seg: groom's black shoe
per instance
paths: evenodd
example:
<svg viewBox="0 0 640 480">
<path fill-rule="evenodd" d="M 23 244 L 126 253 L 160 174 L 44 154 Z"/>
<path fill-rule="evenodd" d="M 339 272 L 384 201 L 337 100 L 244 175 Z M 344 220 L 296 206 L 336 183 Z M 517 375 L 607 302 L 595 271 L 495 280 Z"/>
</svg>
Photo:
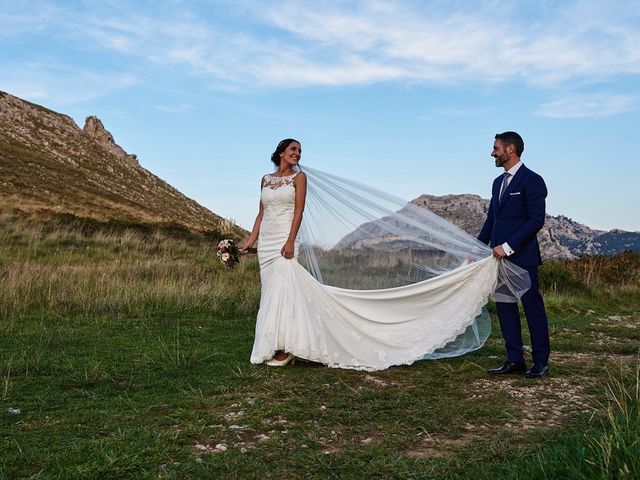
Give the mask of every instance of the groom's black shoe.
<svg viewBox="0 0 640 480">
<path fill-rule="evenodd" d="M 501 367 L 490 369 L 489 368 L 488 373 L 496 375 L 505 374 L 523 374 L 527 369 L 526 365 L 524 361 L 518 362 L 513 362 L 505 361 Z"/>
<path fill-rule="evenodd" d="M 534 364 L 531 368 L 526 371 L 524 375 L 528 378 L 540 378 L 544 376 L 548 373 L 549 369 L 549 367 L 545 365 L 543 366 L 538 364 Z"/>
</svg>

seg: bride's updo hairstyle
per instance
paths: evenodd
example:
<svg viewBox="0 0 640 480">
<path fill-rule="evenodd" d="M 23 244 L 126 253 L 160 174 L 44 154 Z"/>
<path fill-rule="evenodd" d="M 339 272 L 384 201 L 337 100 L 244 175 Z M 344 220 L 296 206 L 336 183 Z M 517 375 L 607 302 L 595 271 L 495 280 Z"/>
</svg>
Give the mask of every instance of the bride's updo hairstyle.
<svg viewBox="0 0 640 480">
<path fill-rule="evenodd" d="M 281 160 L 280 156 L 292 142 L 296 142 L 300 144 L 299 140 L 288 138 L 280 141 L 271 157 L 271 161 L 277 166 L 279 166 Z"/>
</svg>

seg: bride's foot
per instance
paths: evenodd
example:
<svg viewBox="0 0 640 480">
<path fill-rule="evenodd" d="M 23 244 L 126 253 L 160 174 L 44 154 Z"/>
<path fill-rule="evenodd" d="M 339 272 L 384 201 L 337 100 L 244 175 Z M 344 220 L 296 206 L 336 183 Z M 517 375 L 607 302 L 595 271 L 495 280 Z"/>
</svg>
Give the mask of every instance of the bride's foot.
<svg viewBox="0 0 640 480">
<path fill-rule="evenodd" d="M 292 354 L 287 354 L 281 351 L 278 351 L 271 360 L 267 361 L 265 365 L 272 366 L 282 366 L 286 365 L 290 363 L 293 365 L 295 362 L 295 356 Z"/>
<path fill-rule="evenodd" d="M 285 360 L 288 356 L 288 354 L 281 350 L 277 350 L 271 360 L 275 360 L 280 361 Z"/>
</svg>

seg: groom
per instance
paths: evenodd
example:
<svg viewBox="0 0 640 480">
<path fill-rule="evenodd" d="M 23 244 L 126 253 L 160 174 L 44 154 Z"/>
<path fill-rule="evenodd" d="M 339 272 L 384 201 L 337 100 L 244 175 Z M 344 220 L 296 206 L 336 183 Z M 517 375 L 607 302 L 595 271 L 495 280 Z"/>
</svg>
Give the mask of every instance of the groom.
<svg viewBox="0 0 640 480">
<path fill-rule="evenodd" d="M 524 147 L 523 139 L 515 132 L 508 131 L 496 135 L 491 155 L 495 160 L 495 166 L 504 168 L 504 173 L 494 180 L 490 205 L 487 218 L 478 237 L 480 241 L 492 247 L 494 257 L 507 259 L 528 271 L 531 281 L 531 288 L 522 296 L 521 300 L 531 337 L 533 366 L 528 370 L 524 361 L 520 317 L 517 303 L 495 303 L 508 357 L 501 367 L 488 370 L 492 374 L 523 374 L 529 378 L 542 377 L 548 373 L 548 360 L 550 349 L 547 319 L 543 299 L 539 290 L 538 267 L 542 262 L 536 235 L 545 222 L 545 199 L 547 195 L 547 188 L 541 176 L 530 170 L 520 160 Z"/>
</svg>

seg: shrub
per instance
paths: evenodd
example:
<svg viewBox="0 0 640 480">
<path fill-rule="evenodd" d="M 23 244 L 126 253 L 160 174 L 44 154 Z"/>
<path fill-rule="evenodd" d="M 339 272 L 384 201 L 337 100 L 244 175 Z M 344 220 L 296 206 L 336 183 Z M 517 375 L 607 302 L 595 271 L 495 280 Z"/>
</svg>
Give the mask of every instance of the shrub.
<svg viewBox="0 0 640 480">
<path fill-rule="evenodd" d="M 546 262 L 541 269 L 539 277 L 541 291 L 548 293 L 566 295 L 589 296 L 593 294 L 591 288 L 584 282 L 578 278 L 571 270 L 567 268 L 566 264 L 558 262 Z"/>
</svg>

